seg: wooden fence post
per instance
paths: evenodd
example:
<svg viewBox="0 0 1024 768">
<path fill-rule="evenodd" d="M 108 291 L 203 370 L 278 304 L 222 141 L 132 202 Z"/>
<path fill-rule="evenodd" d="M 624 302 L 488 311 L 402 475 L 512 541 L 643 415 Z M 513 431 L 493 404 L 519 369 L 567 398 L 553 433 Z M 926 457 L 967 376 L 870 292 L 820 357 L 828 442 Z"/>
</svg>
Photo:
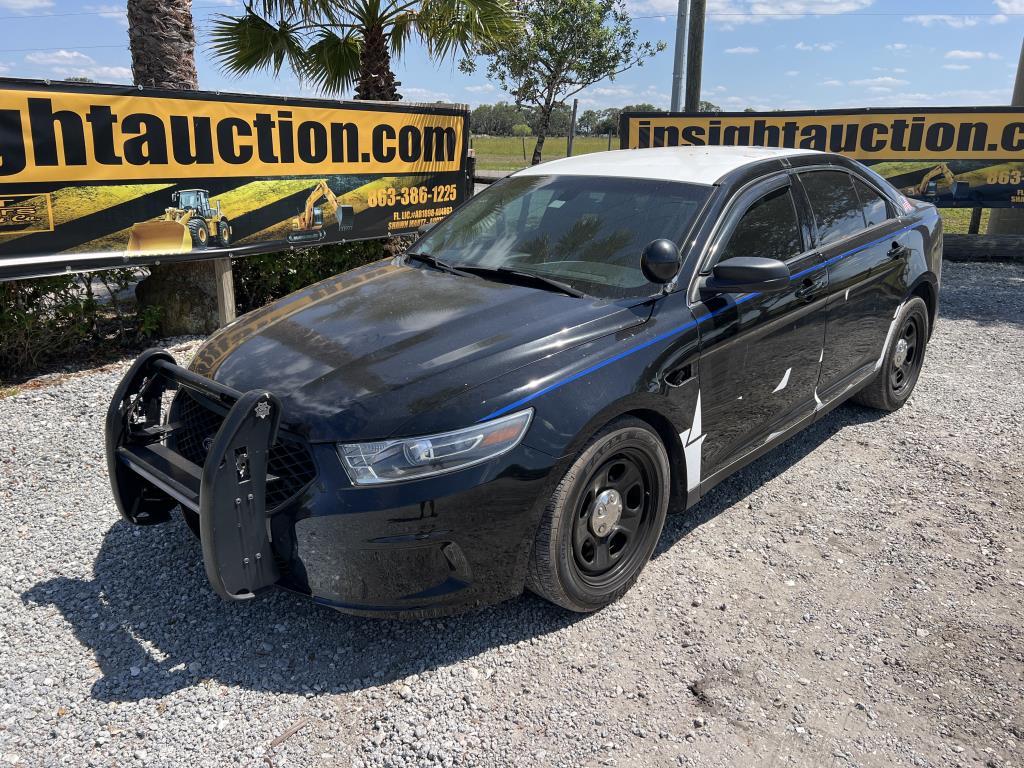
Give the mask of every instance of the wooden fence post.
<svg viewBox="0 0 1024 768">
<path fill-rule="evenodd" d="M 230 258 L 217 258 L 214 262 L 217 291 L 217 303 L 218 325 L 221 329 L 236 318 L 235 297 L 233 283 L 233 276 Z"/>
</svg>

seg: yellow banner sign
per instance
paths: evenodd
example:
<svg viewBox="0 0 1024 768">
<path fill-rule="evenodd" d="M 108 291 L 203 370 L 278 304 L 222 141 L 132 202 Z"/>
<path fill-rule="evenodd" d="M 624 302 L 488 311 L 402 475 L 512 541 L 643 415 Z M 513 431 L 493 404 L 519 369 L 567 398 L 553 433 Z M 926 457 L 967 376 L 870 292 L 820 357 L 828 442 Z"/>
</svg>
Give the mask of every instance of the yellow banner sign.
<svg viewBox="0 0 1024 768">
<path fill-rule="evenodd" d="M 967 109 L 874 110 L 750 113 L 629 113 L 623 115 L 620 133 L 623 148 L 674 146 L 768 146 L 837 152 L 863 161 L 1000 160 L 1024 159 L 1024 108 L 994 108 Z"/>
<path fill-rule="evenodd" d="M 9 88 L 0 83 L 0 183 L 20 183 L 244 177 L 282 177 L 341 174 L 428 174 L 459 171 L 464 156 L 465 116 L 449 109 L 358 106 L 351 103 L 304 103 L 243 97 L 222 97 L 211 94 L 171 97 L 122 89 L 122 93 Z"/>
<path fill-rule="evenodd" d="M 0 78 L 0 281 L 123 265 L 243 255 L 412 233 L 446 217 L 472 190 L 468 169 L 468 110 L 466 106 L 334 101 L 147 89 L 86 83 L 60 83 Z"/>
</svg>

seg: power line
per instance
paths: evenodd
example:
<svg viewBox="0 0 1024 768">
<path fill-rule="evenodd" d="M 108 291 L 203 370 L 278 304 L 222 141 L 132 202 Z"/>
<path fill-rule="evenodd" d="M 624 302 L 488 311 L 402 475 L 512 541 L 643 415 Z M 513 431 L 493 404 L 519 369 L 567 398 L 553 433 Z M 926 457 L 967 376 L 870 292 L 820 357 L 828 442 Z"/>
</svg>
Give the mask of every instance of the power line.
<svg viewBox="0 0 1024 768">
<path fill-rule="evenodd" d="M 19 53 L 32 52 L 55 51 L 75 51 L 105 48 L 123 48 L 127 49 L 127 43 L 122 44 L 95 45 L 87 46 L 80 46 L 74 45 L 49 48 L 33 48 L 11 49 L 1 49 L 0 53 Z"/>
</svg>

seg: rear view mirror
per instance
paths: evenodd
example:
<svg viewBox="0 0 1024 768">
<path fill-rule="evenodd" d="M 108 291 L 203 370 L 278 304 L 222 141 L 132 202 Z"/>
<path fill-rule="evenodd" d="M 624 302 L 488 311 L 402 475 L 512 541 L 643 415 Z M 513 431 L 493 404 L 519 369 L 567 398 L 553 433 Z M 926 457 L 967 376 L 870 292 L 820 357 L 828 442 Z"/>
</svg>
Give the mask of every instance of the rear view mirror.
<svg viewBox="0 0 1024 768">
<path fill-rule="evenodd" d="M 710 276 L 705 280 L 704 287 L 710 291 L 730 293 L 739 292 L 754 292 L 771 293 L 787 289 L 790 284 L 790 271 L 786 264 L 779 260 L 759 257 L 734 257 L 718 263 L 714 267 Z"/>
<path fill-rule="evenodd" d="M 652 283 L 663 285 L 671 281 L 675 277 L 680 267 L 681 257 L 678 246 L 672 241 L 667 239 L 657 239 L 648 244 L 644 249 L 641 255 L 641 269 L 645 278 Z"/>
</svg>

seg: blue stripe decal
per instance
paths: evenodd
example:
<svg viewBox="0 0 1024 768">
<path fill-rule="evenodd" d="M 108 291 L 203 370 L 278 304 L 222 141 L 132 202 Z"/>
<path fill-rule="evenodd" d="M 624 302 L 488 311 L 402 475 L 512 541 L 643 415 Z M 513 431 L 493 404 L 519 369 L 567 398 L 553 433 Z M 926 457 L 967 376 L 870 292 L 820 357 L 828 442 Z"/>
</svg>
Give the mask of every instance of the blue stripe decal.
<svg viewBox="0 0 1024 768">
<path fill-rule="evenodd" d="M 627 349 L 578 372 L 544 387 L 479 419 L 478 423 L 498 417 L 517 409 L 535 399 L 592 373 L 611 364 L 664 340 L 682 333 L 732 308 L 760 296 L 759 291 L 740 296 L 732 303 L 668 331 L 662 333 L 636 346 Z M 792 275 L 790 279 L 794 280 L 832 264 L 844 258 L 902 234 L 917 225 L 911 225 L 876 240 L 835 256 L 800 272 Z"/>
</svg>

